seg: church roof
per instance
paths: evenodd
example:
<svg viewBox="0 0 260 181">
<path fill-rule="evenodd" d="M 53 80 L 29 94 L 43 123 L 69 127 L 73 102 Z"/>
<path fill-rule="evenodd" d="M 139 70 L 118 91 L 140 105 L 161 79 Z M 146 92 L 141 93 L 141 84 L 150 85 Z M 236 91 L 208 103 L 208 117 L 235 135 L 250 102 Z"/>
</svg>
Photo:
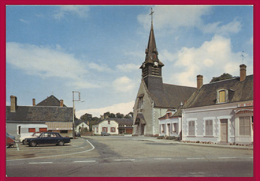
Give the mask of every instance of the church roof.
<svg viewBox="0 0 260 181">
<path fill-rule="evenodd" d="M 253 100 L 253 75 L 248 75 L 250 76 L 246 76 L 246 78 L 244 81 L 240 81 L 239 77 L 237 78 L 220 81 L 207 84 L 204 85 L 191 96 L 186 105 L 184 105 L 184 108 L 202 107 L 203 106 L 216 105 L 217 101 L 217 91 L 221 89 L 227 90 L 228 92 L 228 99 L 227 103 L 229 103 L 245 101 Z"/>
<path fill-rule="evenodd" d="M 196 88 L 183 86 L 167 84 L 163 84 L 163 90 L 159 90 L 152 87 L 151 86 L 148 90 L 151 97 L 154 102 L 155 106 L 154 104 L 155 107 L 170 108 L 177 108 L 179 107 L 181 103 L 183 103 L 188 100 L 191 95 L 196 91 Z"/>
<path fill-rule="evenodd" d="M 48 97 L 36 105 L 37 106 L 60 106 L 60 100 L 58 99 L 53 95 L 52 95 Z M 63 107 L 66 107 L 65 103 L 64 105 L 63 103 Z"/>
</svg>

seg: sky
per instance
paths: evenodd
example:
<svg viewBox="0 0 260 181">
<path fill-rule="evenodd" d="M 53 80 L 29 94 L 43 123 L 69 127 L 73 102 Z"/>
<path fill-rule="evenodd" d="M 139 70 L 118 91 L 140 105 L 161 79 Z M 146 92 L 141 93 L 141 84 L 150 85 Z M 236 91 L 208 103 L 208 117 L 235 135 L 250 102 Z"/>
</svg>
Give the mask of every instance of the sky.
<svg viewBox="0 0 260 181">
<path fill-rule="evenodd" d="M 6 9 L 6 105 L 10 105 L 10 95 L 16 95 L 18 106 L 31 106 L 34 97 L 37 104 L 52 94 L 59 99 L 63 99 L 66 106 L 73 107 L 72 91 L 79 91 L 81 101 L 75 101 L 76 115 L 79 119 L 82 114 L 88 113 L 98 117 L 107 111 L 126 114 L 132 111 L 141 80 L 141 72 L 139 68 L 145 59 L 145 50 L 147 46 L 151 24 L 150 12 L 152 7 L 154 12 L 153 17 L 154 32 L 160 61 L 165 65 L 162 69 L 163 83 L 196 87 L 196 76 L 200 74 L 204 76 L 204 84 L 209 83 L 212 78 L 228 73 L 234 76 L 239 76 L 239 64 L 247 64 L 247 75 L 253 74 L 253 6 L 190 6 L 186 5 L 180 6 L 100 6 L 36 6 L 8 5 Z M 79 96 L 75 92 L 75 98 Z"/>
</svg>

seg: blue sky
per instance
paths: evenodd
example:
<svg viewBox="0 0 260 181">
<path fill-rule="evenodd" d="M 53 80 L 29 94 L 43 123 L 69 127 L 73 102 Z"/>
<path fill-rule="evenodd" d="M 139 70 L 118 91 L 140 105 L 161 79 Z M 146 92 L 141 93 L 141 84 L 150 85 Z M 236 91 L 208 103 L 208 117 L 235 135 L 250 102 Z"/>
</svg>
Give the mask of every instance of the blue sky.
<svg viewBox="0 0 260 181">
<path fill-rule="evenodd" d="M 10 105 L 10 95 L 17 95 L 18 105 L 32 105 L 32 97 L 38 103 L 48 96 L 53 95 L 59 99 L 63 99 L 66 106 L 72 106 L 72 91 L 80 91 L 83 102 L 76 102 L 76 116 L 78 117 L 87 112 L 97 117 L 107 111 L 115 113 L 120 112 L 126 114 L 132 110 L 141 79 L 141 72 L 139 68 L 145 57 L 145 49 L 147 45 L 151 21 L 149 14 L 152 7 L 154 11 L 154 30 L 160 60 L 165 64 L 163 68 L 163 79 L 165 83 L 188 86 L 196 86 L 196 75 L 200 74 L 204 76 L 204 83 L 208 83 L 211 79 L 224 73 L 229 73 L 235 76 L 239 76 L 239 66 L 242 62 L 247 65 L 247 74 L 253 74 L 253 6 L 191 6 L 187 6 L 6 6 L 6 17 L 6 104 Z M 244 59 L 241 58 L 241 51 L 244 51 Z"/>
</svg>

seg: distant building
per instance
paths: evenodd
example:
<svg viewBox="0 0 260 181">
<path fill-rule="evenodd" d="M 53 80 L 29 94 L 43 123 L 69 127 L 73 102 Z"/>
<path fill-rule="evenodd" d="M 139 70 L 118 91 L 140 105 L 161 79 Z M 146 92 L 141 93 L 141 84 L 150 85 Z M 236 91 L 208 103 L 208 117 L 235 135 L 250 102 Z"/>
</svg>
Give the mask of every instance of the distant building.
<svg viewBox="0 0 260 181">
<path fill-rule="evenodd" d="M 132 119 L 122 118 L 109 118 L 102 120 L 98 122 L 94 125 L 92 125 L 92 132 L 93 130 L 94 134 L 101 135 L 101 132 L 104 132 L 112 134 L 110 135 L 127 134 L 132 134 L 133 128 L 132 123 L 133 123 Z"/>
<path fill-rule="evenodd" d="M 37 104 L 36 103 L 34 98 L 32 101 L 32 106 L 19 106 L 17 103 L 17 97 L 12 95 L 10 97 L 11 101 L 11 105 L 6 107 L 6 131 L 10 134 L 17 136 L 17 125 L 22 124 L 47 124 L 49 129 L 53 131 L 61 133 L 64 136 L 72 136 L 72 127 L 73 107 L 67 107 L 63 102 L 63 100 L 58 100 L 55 96 L 51 95 L 44 100 Z"/>
<path fill-rule="evenodd" d="M 200 74 L 198 77 L 198 89 L 190 98 L 184 106 L 182 117 L 182 137 L 183 141 L 197 141 L 219 143 L 252 143 L 253 141 L 253 99 L 253 75 L 246 76 L 246 65 L 242 64 L 240 67 L 240 77 L 211 83 L 203 85 L 203 78 Z"/>
<path fill-rule="evenodd" d="M 190 97 L 196 90 L 196 88 L 190 87 L 167 84 L 163 83 L 162 76 L 162 68 L 164 65 L 159 59 L 155 39 L 153 27 L 153 23 L 152 22 L 147 48 L 145 52 L 146 55 L 145 60 L 139 69 L 142 69 L 142 77 L 140 86 L 137 95 L 135 102 L 133 113 L 133 122 L 134 126 L 133 135 L 158 136 L 160 132 L 159 125 L 159 118 L 165 115 L 168 109 L 176 109 Z"/>
<path fill-rule="evenodd" d="M 87 128 L 88 132 L 89 130 L 89 128 L 88 121 L 75 121 L 75 131 L 76 133 L 80 133 L 83 129 Z"/>
</svg>

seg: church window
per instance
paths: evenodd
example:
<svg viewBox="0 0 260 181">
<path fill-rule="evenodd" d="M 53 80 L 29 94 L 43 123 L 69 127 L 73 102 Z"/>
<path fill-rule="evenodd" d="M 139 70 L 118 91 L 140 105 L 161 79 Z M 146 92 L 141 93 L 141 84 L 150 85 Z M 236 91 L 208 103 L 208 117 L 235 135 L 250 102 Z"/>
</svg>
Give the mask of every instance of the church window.
<svg viewBox="0 0 260 181">
<path fill-rule="evenodd" d="M 138 101 L 138 105 L 137 109 L 142 109 L 143 103 L 143 97 L 139 97 Z"/>
</svg>

